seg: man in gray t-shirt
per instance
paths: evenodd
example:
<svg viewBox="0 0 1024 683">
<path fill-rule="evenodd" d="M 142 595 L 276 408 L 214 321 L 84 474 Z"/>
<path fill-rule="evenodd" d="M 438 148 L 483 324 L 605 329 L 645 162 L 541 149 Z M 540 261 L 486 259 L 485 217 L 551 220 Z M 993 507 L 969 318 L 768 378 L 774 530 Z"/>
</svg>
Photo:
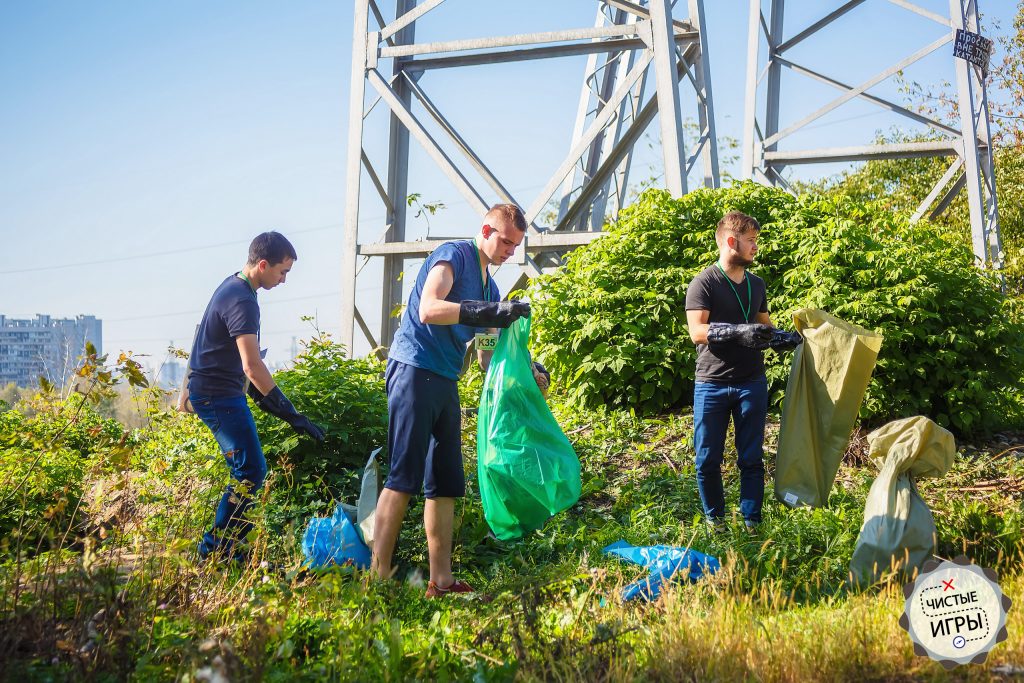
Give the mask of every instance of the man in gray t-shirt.
<svg viewBox="0 0 1024 683">
<path fill-rule="evenodd" d="M 740 476 L 740 509 L 748 529 L 753 530 L 760 521 L 764 492 L 763 444 L 768 398 L 763 352 L 767 347 L 781 350 L 794 347 L 800 340 L 799 335 L 774 330 L 769 317 L 765 281 L 746 270 L 755 259 L 760 228 L 756 220 L 738 211 L 731 211 L 722 218 L 715 229 L 720 259 L 696 276 L 687 288 L 686 303 L 687 319 L 690 335 L 698 350 L 694 399 L 694 439 L 698 488 L 707 520 L 716 531 L 724 528 L 725 505 L 721 466 L 729 417 L 733 418 Z"/>
</svg>

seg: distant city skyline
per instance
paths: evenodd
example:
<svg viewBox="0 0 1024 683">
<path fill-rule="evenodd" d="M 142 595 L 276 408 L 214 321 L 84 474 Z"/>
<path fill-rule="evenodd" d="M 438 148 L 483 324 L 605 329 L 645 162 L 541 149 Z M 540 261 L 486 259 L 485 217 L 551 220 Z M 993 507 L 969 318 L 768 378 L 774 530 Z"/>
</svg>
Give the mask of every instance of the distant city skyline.
<svg viewBox="0 0 1024 683">
<path fill-rule="evenodd" d="M 61 387 L 71 379 L 80 361 L 85 355 L 87 344 L 91 344 L 99 355 L 103 355 L 102 320 L 90 315 L 79 315 L 73 318 L 61 318 L 40 313 L 33 318 L 17 318 L 0 313 L 0 388 L 12 383 L 20 387 L 37 387 L 41 377 L 56 386 Z"/>
</svg>

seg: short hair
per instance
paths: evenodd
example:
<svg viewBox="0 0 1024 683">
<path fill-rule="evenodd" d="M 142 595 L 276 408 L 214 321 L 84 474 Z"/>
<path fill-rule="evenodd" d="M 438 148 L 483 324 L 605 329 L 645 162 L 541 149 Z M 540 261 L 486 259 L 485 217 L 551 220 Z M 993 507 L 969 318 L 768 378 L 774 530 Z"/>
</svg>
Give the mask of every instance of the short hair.
<svg viewBox="0 0 1024 683">
<path fill-rule="evenodd" d="M 265 260 L 272 266 L 281 263 L 287 258 L 297 261 L 297 255 L 293 246 L 283 235 L 275 231 L 269 231 L 257 235 L 252 241 L 249 247 L 248 258 L 248 264 L 253 265 Z"/>
<path fill-rule="evenodd" d="M 496 219 L 502 219 L 510 224 L 520 231 L 524 232 L 529 228 L 523 212 L 521 208 L 514 204 L 495 204 L 489 210 L 484 218 L 485 222 Z"/>
<path fill-rule="evenodd" d="M 733 210 L 726 213 L 718 223 L 716 229 L 716 239 L 722 237 L 726 232 L 736 235 L 741 235 L 751 232 L 760 232 L 761 228 L 756 219 L 737 210 Z"/>
</svg>

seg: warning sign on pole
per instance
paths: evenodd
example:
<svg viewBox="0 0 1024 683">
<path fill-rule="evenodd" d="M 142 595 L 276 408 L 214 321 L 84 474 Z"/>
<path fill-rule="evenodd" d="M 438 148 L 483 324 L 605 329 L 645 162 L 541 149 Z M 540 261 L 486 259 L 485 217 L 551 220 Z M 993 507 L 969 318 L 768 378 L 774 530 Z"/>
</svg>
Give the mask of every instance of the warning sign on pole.
<svg viewBox="0 0 1024 683">
<path fill-rule="evenodd" d="M 954 56 L 967 61 L 980 68 L 983 73 L 987 72 L 993 46 L 993 42 L 979 34 L 957 28 L 955 37 L 954 50 Z"/>
</svg>

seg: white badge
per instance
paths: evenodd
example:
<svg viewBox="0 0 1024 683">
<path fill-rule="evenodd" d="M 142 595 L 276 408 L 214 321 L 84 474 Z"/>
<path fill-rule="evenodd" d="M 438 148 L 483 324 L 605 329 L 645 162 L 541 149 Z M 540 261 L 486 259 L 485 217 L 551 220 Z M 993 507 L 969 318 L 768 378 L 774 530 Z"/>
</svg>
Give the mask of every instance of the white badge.
<svg viewBox="0 0 1024 683">
<path fill-rule="evenodd" d="M 477 351 L 495 351 L 498 339 L 498 334 L 482 333 L 475 333 L 475 343 Z"/>
</svg>

